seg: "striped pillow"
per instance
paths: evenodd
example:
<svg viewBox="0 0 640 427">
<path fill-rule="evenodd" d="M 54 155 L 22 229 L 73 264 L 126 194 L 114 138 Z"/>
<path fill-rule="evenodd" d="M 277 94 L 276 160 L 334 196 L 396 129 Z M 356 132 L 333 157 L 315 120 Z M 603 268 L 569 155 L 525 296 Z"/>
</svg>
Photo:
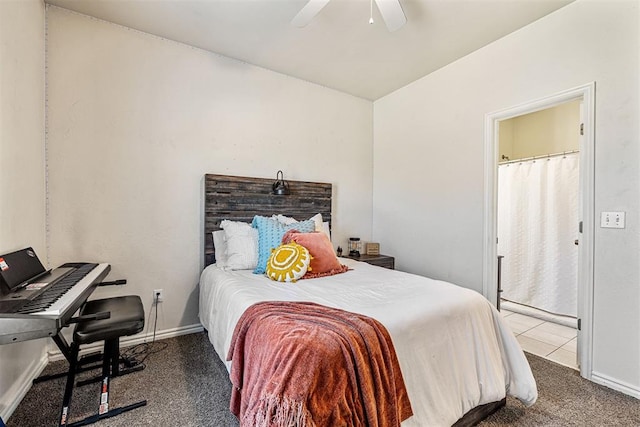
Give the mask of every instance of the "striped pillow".
<svg viewBox="0 0 640 427">
<path fill-rule="evenodd" d="M 267 263 L 266 270 L 267 276 L 272 280 L 283 282 L 294 282 L 301 278 L 307 271 L 311 260 L 311 256 L 306 248 L 294 242 L 282 245 L 272 251 Z"/>
</svg>

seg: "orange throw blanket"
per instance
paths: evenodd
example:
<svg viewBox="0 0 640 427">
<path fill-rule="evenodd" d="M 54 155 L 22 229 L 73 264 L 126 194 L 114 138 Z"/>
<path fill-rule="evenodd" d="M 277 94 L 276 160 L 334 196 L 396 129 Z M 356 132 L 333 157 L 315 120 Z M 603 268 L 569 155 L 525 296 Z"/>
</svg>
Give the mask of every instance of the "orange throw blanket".
<svg viewBox="0 0 640 427">
<path fill-rule="evenodd" d="M 262 302 L 251 306 L 244 312 L 235 328 L 227 360 L 233 360 L 230 377 L 233 387 L 230 408 L 244 427 L 364 426 L 399 427 L 401 422 L 413 414 L 394 348 L 388 332 L 380 322 L 365 316 L 308 302 Z"/>
</svg>

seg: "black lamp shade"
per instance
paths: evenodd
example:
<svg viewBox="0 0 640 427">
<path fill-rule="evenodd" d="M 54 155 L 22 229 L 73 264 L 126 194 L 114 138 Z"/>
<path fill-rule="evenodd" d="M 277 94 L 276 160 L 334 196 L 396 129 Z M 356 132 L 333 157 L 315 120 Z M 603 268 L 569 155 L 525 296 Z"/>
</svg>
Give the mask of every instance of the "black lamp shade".
<svg viewBox="0 0 640 427">
<path fill-rule="evenodd" d="M 289 187 L 287 183 L 283 177 L 283 173 L 280 169 L 277 173 L 277 177 L 275 181 L 272 186 L 272 191 L 274 195 L 289 195 L 290 191 Z"/>
</svg>

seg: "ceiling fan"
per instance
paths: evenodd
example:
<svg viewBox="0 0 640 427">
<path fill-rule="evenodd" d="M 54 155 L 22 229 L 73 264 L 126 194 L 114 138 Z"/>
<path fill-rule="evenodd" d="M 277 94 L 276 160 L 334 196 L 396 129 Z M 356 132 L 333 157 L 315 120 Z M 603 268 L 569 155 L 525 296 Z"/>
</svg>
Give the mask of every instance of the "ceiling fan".
<svg viewBox="0 0 640 427">
<path fill-rule="evenodd" d="M 406 22 L 406 17 L 398 0 L 375 0 L 376 3 L 389 31 L 392 32 L 397 30 L 403 26 Z M 309 0 L 307 3 L 292 20 L 292 25 L 299 27 L 304 27 L 323 9 L 330 0 Z M 369 24 L 373 23 L 372 12 Z M 371 0 L 371 13 L 373 6 L 373 0 Z"/>
</svg>

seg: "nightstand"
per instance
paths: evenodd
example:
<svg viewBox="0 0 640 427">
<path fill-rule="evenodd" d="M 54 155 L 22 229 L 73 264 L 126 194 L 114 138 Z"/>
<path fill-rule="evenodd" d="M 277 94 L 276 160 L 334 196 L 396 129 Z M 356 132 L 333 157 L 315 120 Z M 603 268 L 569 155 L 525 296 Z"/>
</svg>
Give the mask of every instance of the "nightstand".
<svg viewBox="0 0 640 427">
<path fill-rule="evenodd" d="M 353 257 L 348 255 L 343 255 L 343 257 L 351 259 L 386 268 L 391 269 L 395 269 L 395 258 L 390 256 L 384 255 L 371 255 L 361 254 L 360 257 Z"/>
</svg>

